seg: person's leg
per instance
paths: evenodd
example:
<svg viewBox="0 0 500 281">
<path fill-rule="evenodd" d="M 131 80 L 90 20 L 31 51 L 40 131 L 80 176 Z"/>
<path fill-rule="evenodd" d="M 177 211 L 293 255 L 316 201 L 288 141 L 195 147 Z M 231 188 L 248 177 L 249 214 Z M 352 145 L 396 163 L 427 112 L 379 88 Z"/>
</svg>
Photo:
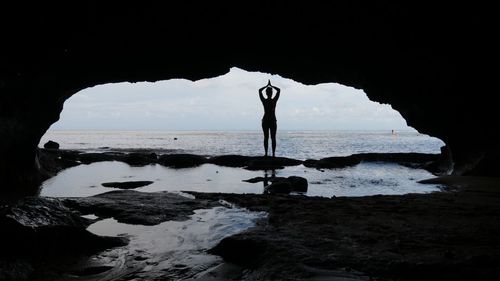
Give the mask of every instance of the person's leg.
<svg viewBox="0 0 500 281">
<path fill-rule="evenodd" d="M 272 153 L 273 157 L 275 157 L 276 143 L 276 137 L 277 125 L 276 121 L 275 121 L 270 128 L 271 133 L 272 147 Z"/>
<path fill-rule="evenodd" d="M 262 122 L 262 127 L 264 135 L 264 140 L 265 156 L 269 155 L 268 154 L 268 144 L 269 132 L 269 128 L 265 122 Z"/>
</svg>

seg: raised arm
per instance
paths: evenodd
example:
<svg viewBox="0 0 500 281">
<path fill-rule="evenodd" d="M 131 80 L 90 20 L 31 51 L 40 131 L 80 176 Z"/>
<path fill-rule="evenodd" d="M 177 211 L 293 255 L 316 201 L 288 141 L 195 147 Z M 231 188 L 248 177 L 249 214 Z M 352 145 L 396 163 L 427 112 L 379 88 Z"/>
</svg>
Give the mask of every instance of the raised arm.
<svg viewBox="0 0 500 281">
<path fill-rule="evenodd" d="M 263 87 L 258 90 L 260 99 L 262 101 L 266 100 L 265 99 L 263 95 L 263 91 L 266 87 L 267 89 L 267 85 Z"/>
<path fill-rule="evenodd" d="M 280 95 L 280 90 L 279 88 L 275 86 L 270 86 L 276 90 L 276 94 L 274 100 L 277 101 L 279 99 Z"/>
</svg>

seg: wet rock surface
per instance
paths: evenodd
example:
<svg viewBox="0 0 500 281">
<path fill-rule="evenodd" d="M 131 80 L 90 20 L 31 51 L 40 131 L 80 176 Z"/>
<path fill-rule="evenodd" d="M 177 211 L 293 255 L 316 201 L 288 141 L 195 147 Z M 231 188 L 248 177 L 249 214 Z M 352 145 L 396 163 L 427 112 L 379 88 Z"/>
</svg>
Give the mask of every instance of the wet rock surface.
<svg viewBox="0 0 500 281">
<path fill-rule="evenodd" d="M 418 195 L 412 194 L 401 196 L 338 197 L 333 199 L 280 195 L 208 194 L 190 192 L 200 199 L 225 200 L 253 210 L 270 212 L 268 222 L 245 232 L 224 239 L 210 251 L 221 256 L 226 260 L 251 268 L 246 280 L 272 279 L 309 280 L 332 278 L 340 273 L 346 274 L 355 280 L 366 280 L 370 278 L 380 280 L 495 280 L 500 272 L 500 197 L 498 190 L 470 188 L 461 191 Z"/>
<path fill-rule="evenodd" d="M 0 242 L 2 250 L 2 255 L 16 256 L 31 255 L 56 255 L 73 251 L 82 252 L 89 252 L 112 247 L 125 245 L 127 241 L 122 238 L 112 237 L 103 237 L 95 235 L 85 230 L 91 221 L 81 217 L 79 213 L 66 207 L 60 200 L 54 198 L 34 197 L 28 197 L 14 202 L 10 202 L 3 204 L 0 208 L 0 228 L 2 232 L 2 239 Z"/>
<path fill-rule="evenodd" d="M 102 183 L 102 186 L 107 187 L 123 189 L 133 189 L 149 185 L 153 183 L 153 181 L 129 181 L 125 182 L 110 182 Z"/>
<path fill-rule="evenodd" d="M 262 220 L 254 227 L 242 233 L 225 238 L 209 251 L 243 268 L 232 280 L 337 280 L 374 280 L 495 280 L 500 272 L 500 197 L 497 180 L 484 181 L 480 178 L 470 178 L 467 186 L 460 177 L 442 177 L 424 182 L 447 183 L 455 187 L 453 192 L 391 196 L 346 197 L 324 198 L 275 194 L 270 195 L 205 193 L 189 192 L 197 198 L 193 199 L 163 192 L 150 193 L 122 190 L 85 198 L 69 198 L 62 200 L 47 198 L 27 198 L 12 205 L 2 204 L 0 222 L 3 235 L 8 234 L 2 243 L 3 254 L 10 257 L 0 259 L 1 276 L 15 276 L 14 280 L 32 280 L 33 274 L 44 277 L 38 280 L 58 280 L 46 277 L 58 272 L 57 268 L 39 269 L 48 263 L 60 266 L 58 262 L 44 260 L 50 255 L 63 257 L 66 252 L 78 253 L 122 245 L 124 239 L 100 237 L 84 231 L 90 221 L 79 215 L 92 213 L 102 218 L 112 217 L 121 222 L 133 224 L 155 225 L 168 220 L 185 220 L 197 209 L 205 209 L 220 205 L 223 200 L 253 211 L 264 211 L 268 213 L 267 220 Z M 114 269 L 104 265 L 92 264 L 73 269 L 73 274 L 80 276 L 98 276 Z M 9 252 L 24 258 L 28 250 L 39 254 L 42 264 L 24 259 L 12 261 Z M 148 257 L 140 256 L 128 258 L 147 263 Z"/>
<path fill-rule="evenodd" d="M 196 200 L 175 194 L 166 192 L 147 193 L 128 190 L 119 190 L 105 193 L 90 197 L 78 198 L 70 198 L 63 200 L 64 204 L 74 209 L 78 210 L 83 214 L 94 214 L 102 218 L 108 218 L 112 217 L 119 222 L 131 224 L 151 225 L 155 225 L 168 220 L 186 220 L 188 216 L 193 214 L 193 210 L 218 206 L 218 202 L 207 200 Z"/>
</svg>

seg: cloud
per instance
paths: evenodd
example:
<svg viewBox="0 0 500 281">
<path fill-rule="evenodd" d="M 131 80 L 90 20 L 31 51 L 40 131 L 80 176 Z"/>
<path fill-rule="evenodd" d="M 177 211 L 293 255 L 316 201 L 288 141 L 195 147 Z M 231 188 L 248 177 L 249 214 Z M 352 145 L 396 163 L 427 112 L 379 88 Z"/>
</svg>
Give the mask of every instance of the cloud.
<svg viewBox="0 0 500 281">
<path fill-rule="evenodd" d="M 192 130 L 260 130 L 260 121 L 263 111 L 257 92 L 270 78 L 273 84 L 281 88 L 282 92 L 276 111 L 279 128 L 289 130 L 343 130 L 382 129 L 386 130 L 397 129 L 410 129 L 399 113 L 387 105 L 370 101 L 363 91 L 334 83 L 328 83 L 309 86 L 275 75 L 257 72 L 249 72 L 236 68 L 232 68 L 227 74 L 215 78 L 198 80 L 194 82 L 183 79 L 175 79 L 151 83 L 147 82 L 106 84 L 82 90 L 66 101 L 60 121 L 53 125 L 51 129 L 68 130 Z"/>
</svg>

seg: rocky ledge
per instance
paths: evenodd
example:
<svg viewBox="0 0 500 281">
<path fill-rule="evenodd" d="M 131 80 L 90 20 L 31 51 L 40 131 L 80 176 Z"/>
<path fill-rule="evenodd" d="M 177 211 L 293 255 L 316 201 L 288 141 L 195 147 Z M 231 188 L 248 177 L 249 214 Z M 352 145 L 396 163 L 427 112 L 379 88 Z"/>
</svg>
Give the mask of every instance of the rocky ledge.
<svg viewBox="0 0 500 281">
<path fill-rule="evenodd" d="M 268 221 L 243 233 L 225 239 L 209 252 L 222 256 L 227 261 L 251 269 L 244 275 L 247 280 L 338 280 L 395 280 L 496 280 L 500 272 L 500 193 L 494 187 L 498 181 L 487 188 L 478 188 L 476 180 L 473 186 L 458 191 L 427 194 L 396 196 L 342 197 L 332 199 L 297 196 L 277 195 L 272 196 L 258 195 L 218 194 L 192 193 L 197 198 L 207 200 L 225 200 L 252 210 L 269 212 Z"/>
<path fill-rule="evenodd" d="M 332 157 L 328 157 L 317 160 L 313 159 L 304 160 L 306 161 L 284 157 L 247 156 L 239 155 L 222 155 L 209 157 L 207 156 L 191 154 L 166 154 L 158 155 L 153 152 L 133 152 L 129 153 L 120 151 L 113 151 L 98 153 L 87 153 L 79 151 L 69 150 L 54 150 L 40 149 L 41 159 L 41 164 L 49 174 L 53 174 L 65 168 L 81 164 L 89 164 L 104 161 L 117 161 L 124 162 L 133 166 L 141 166 L 153 164 L 158 164 L 173 168 L 184 168 L 195 167 L 206 163 L 230 167 L 240 167 L 251 170 L 264 170 L 281 169 L 287 166 L 294 166 L 303 164 L 307 167 L 322 169 L 323 168 L 342 168 L 359 164 L 361 162 L 391 162 L 413 167 L 426 169 L 436 174 L 442 174 L 446 169 L 436 164 L 444 161 L 442 154 L 406 153 L 373 153 L 355 154 L 348 156 Z"/>
<path fill-rule="evenodd" d="M 185 220 L 197 209 L 219 206 L 223 200 L 253 211 L 266 211 L 269 217 L 247 231 L 224 239 L 209 251 L 244 269 L 236 280 L 357 280 L 496 280 L 500 272 L 500 195 L 498 188 L 499 179 L 443 177 L 428 182 L 453 185 L 453 191 L 399 196 L 381 196 L 324 198 L 273 194 L 226 194 L 190 192 L 196 199 L 165 192 L 145 193 L 128 190 L 118 190 L 91 197 L 58 199 L 48 198 L 25 198 L 15 203 L 3 203 L 0 212 L 0 225 L 3 235 L 0 277 L 13 276 L 20 280 L 28 280 L 41 272 L 44 277 L 60 273 L 60 263 L 52 257 L 65 257 L 68 252 L 73 255 L 126 244 L 123 239 L 96 236 L 84 230 L 91 221 L 80 216 L 84 214 L 96 214 L 100 219 L 112 217 L 121 222 L 132 224 L 153 225 L 170 220 Z M 48 264 L 58 265 L 47 269 Z"/>
<path fill-rule="evenodd" d="M 125 245 L 128 242 L 122 238 L 114 237 L 104 237 L 95 235 L 85 230 L 91 221 L 80 216 L 80 214 L 64 205 L 61 200 L 53 198 L 37 197 L 26 197 L 14 203 L 4 202 L 0 208 L 0 228 L 2 232 L 2 238 L 0 242 L 2 250 L 1 255 L 13 256 L 36 255 L 40 255 L 49 256 L 53 254 L 58 255 L 62 253 L 70 253 L 74 251 L 81 252 L 91 252 L 117 246 Z"/>
<path fill-rule="evenodd" d="M 113 218 L 122 223 L 148 225 L 155 225 L 165 221 L 174 220 L 184 220 L 193 214 L 193 210 L 198 209 L 208 208 L 221 205 L 217 201 L 192 199 L 172 193 L 164 192 L 147 193 L 129 190 L 117 190 L 90 197 L 68 198 L 64 200 L 64 204 L 78 211 L 83 214 L 94 214 L 101 218 Z"/>
<path fill-rule="evenodd" d="M 0 202 L 0 228 L 2 232 L 0 260 L 0 280 L 66 280 L 68 272 L 77 276 L 93 275 L 111 269 L 107 266 L 89 266 L 88 257 L 105 249 L 127 245 L 128 240 L 122 236 L 114 237 L 98 236 L 86 230 L 89 225 L 98 220 L 112 217 L 120 222 L 131 224 L 154 225 L 171 220 L 183 221 L 187 219 L 197 209 L 208 208 L 221 205 L 216 201 L 199 199 L 197 200 L 167 192 L 149 193 L 144 193 L 128 190 L 117 190 L 91 197 L 61 199 L 42 197 L 28 197 L 12 202 Z M 81 215 L 92 214 L 98 215 L 98 219 L 87 219 Z M 74 269 L 79 263 L 85 267 Z"/>
</svg>

